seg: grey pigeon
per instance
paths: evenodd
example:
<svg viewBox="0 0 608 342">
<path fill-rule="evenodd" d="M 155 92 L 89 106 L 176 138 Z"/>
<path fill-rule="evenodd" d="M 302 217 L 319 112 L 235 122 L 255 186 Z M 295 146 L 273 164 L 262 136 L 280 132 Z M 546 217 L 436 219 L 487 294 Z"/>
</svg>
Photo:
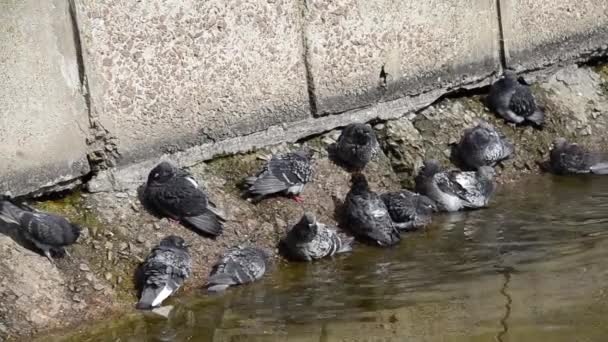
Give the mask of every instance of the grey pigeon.
<svg viewBox="0 0 608 342">
<path fill-rule="evenodd" d="M 424 163 L 423 167 L 416 178 L 416 191 L 427 196 L 436 202 L 440 210 L 452 212 L 467 208 L 472 209 L 487 207 L 495 188 L 494 181 L 494 169 L 488 166 L 482 166 L 476 171 L 470 171 L 466 172 L 454 170 L 448 171 L 442 171 L 438 160 L 429 160 Z"/>
<path fill-rule="evenodd" d="M 339 165 L 343 167 L 350 172 L 358 172 L 364 169 L 369 162 L 379 151 L 379 145 L 374 131 L 369 124 L 353 123 L 344 128 L 336 143 L 330 145 L 328 149 L 331 159 Z"/>
<path fill-rule="evenodd" d="M 221 213 L 209 199 L 207 194 L 201 189 L 195 179 L 187 172 L 174 166 L 168 162 L 161 162 L 150 172 L 144 193 L 144 200 L 157 212 L 172 219 L 180 221 L 194 228 L 198 232 L 213 236 L 217 236 L 221 234 L 225 220 Z"/>
<path fill-rule="evenodd" d="M 346 227 L 359 239 L 364 242 L 379 246 L 385 247 L 394 245 L 400 242 L 400 236 L 390 217 L 387 207 L 379 195 L 374 192 L 370 191 L 368 183 L 363 174 L 353 174 L 351 180 L 352 184 L 351 189 L 346 197 L 345 202 Z"/>
<path fill-rule="evenodd" d="M 269 161 L 264 165 L 262 169 L 256 176 L 244 178 L 244 184 L 246 188 L 245 195 L 253 197 L 256 202 L 269 195 L 281 193 L 286 195 L 293 196 L 294 201 L 301 202 L 302 200 L 298 195 L 302 192 L 306 183 L 311 182 L 315 174 L 311 160 L 312 154 L 310 151 L 298 151 L 294 153 L 288 153 L 280 155 L 273 155 Z"/>
<path fill-rule="evenodd" d="M 52 264 L 54 264 L 50 251 L 64 255 L 70 256 L 64 247 L 74 244 L 80 236 L 81 228 L 77 225 L 71 223 L 63 217 L 48 213 L 41 212 L 22 204 L 17 205 L 8 199 L 0 200 L 0 219 L 8 223 L 16 224 L 20 226 L 20 233 L 24 238 L 32 243 L 39 248 Z"/>
<path fill-rule="evenodd" d="M 213 267 L 206 286 L 209 292 L 216 292 L 223 291 L 229 287 L 253 282 L 260 279 L 268 268 L 269 256 L 265 251 L 254 247 L 238 246 L 228 250 Z"/>
<path fill-rule="evenodd" d="M 518 124 L 527 121 L 531 122 L 541 127 L 544 122 L 544 113 L 537 105 L 533 96 L 528 86 L 520 83 L 514 71 L 510 70 L 506 70 L 502 78 L 497 81 L 491 86 L 489 94 L 487 98 L 488 106 L 507 121 Z"/>
<path fill-rule="evenodd" d="M 475 170 L 482 166 L 494 166 L 498 163 L 510 157 L 514 151 L 514 146 L 506 140 L 505 136 L 497 131 L 492 125 L 486 122 L 481 122 L 476 126 L 465 130 L 459 143 L 456 147 L 457 156 L 460 161 L 468 168 Z"/>
<path fill-rule="evenodd" d="M 575 143 L 568 143 L 565 138 L 557 138 L 553 143 L 553 147 L 550 153 L 550 160 L 551 170 L 558 174 L 566 174 L 591 173 L 601 175 L 608 175 L 608 152 L 604 152 L 590 151 L 583 147 Z"/>
<path fill-rule="evenodd" d="M 323 224 L 317 221 L 313 215 L 309 213 L 305 213 L 299 222 L 290 229 L 286 236 L 281 242 L 283 253 L 286 257 L 293 260 L 308 261 L 319 259 L 336 254 L 352 251 L 353 238 L 341 238 L 334 227 L 330 228 Z"/>
<path fill-rule="evenodd" d="M 390 192 L 382 194 L 381 197 L 387 208 L 390 216 L 396 228 L 402 231 L 413 230 L 423 228 L 430 224 L 432 220 L 432 215 L 437 209 L 435 202 L 426 196 L 404 189 L 397 192 Z"/>
<path fill-rule="evenodd" d="M 136 308 L 145 310 L 154 308 L 160 306 L 162 302 L 179 289 L 192 272 L 192 267 L 191 258 L 185 241 L 180 237 L 174 235 L 170 235 L 161 240 L 159 245 L 155 246 L 142 265 L 139 271 L 142 278 L 142 290 L 141 297 Z"/>
</svg>

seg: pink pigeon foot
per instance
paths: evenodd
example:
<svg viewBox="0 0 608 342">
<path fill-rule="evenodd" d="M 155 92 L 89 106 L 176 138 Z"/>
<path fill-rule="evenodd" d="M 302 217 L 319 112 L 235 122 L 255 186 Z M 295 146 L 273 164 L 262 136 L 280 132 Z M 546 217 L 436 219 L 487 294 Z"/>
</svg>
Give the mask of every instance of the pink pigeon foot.
<svg viewBox="0 0 608 342">
<path fill-rule="evenodd" d="M 304 199 L 300 196 L 296 196 L 298 195 L 292 197 L 295 202 L 299 203 L 303 203 L 304 201 Z"/>
</svg>

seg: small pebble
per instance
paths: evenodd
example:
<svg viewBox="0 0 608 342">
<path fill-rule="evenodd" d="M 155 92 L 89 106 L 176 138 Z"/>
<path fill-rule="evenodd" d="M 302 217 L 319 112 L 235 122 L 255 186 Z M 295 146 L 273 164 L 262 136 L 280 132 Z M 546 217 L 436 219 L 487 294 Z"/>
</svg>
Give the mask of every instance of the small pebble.
<svg viewBox="0 0 608 342">
<path fill-rule="evenodd" d="M 110 281 L 111 280 L 113 276 L 112 275 L 110 272 L 106 272 L 104 275 L 104 278 L 108 281 Z"/>
<path fill-rule="evenodd" d="M 128 198 L 128 194 L 123 192 L 117 192 L 119 193 L 115 193 L 115 197 L 120 198 Z"/>
<path fill-rule="evenodd" d="M 119 250 L 123 251 L 127 249 L 128 248 L 128 244 L 125 242 L 120 242 L 119 246 Z"/>
<path fill-rule="evenodd" d="M 88 265 L 83 263 L 82 262 L 79 266 L 79 269 L 82 271 L 86 272 L 90 271 L 90 269 Z"/>
<path fill-rule="evenodd" d="M 144 237 L 142 235 L 138 235 L 136 238 L 136 242 L 140 243 L 144 243 L 145 241 Z"/>
<path fill-rule="evenodd" d="M 73 301 L 78 303 L 82 302 L 82 298 L 80 296 L 76 295 L 75 294 L 72 298 Z"/>
<path fill-rule="evenodd" d="M 104 286 L 103 285 L 99 283 L 95 283 L 93 286 L 94 290 L 99 291 L 100 291 L 104 289 Z"/>
</svg>

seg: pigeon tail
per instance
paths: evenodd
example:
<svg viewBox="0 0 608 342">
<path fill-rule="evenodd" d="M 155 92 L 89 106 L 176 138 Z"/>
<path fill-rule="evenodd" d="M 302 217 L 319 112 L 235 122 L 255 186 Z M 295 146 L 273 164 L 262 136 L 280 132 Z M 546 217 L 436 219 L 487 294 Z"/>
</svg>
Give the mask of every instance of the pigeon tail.
<svg viewBox="0 0 608 342">
<path fill-rule="evenodd" d="M 182 220 L 189 224 L 198 231 L 213 236 L 218 236 L 222 234 L 223 228 L 223 224 L 226 220 L 219 214 L 220 213 L 209 205 L 203 214 L 196 216 L 188 217 L 184 217 Z"/>
<path fill-rule="evenodd" d="M 594 165 L 590 167 L 590 171 L 594 174 L 599 175 L 608 175 L 608 162 L 603 162 L 605 163 L 599 163 Z"/>
<path fill-rule="evenodd" d="M 536 109 L 534 113 L 525 119 L 539 126 L 542 126 L 544 123 L 544 113 L 542 110 L 538 109 Z"/>
<path fill-rule="evenodd" d="M 340 249 L 336 252 L 336 254 L 350 252 L 353 250 L 352 246 L 354 242 L 354 238 L 353 237 L 350 237 L 346 238 L 341 238 L 341 245 Z"/>
<path fill-rule="evenodd" d="M 229 287 L 236 284 L 234 280 L 231 275 L 227 274 L 219 274 L 212 276 L 208 279 L 207 288 L 208 292 L 220 292 L 225 290 Z"/>
<path fill-rule="evenodd" d="M 24 210 L 7 199 L 0 201 L 0 218 L 8 223 L 20 224 L 21 217 L 23 214 Z"/>
<path fill-rule="evenodd" d="M 171 295 L 174 291 L 167 285 L 161 288 L 156 288 L 148 287 L 144 288 L 142 292 L 140 301 L 137 303 L 136 308 L 140 310 L 150 310 L 161 305 L 163 301 Z"/>
</svg>

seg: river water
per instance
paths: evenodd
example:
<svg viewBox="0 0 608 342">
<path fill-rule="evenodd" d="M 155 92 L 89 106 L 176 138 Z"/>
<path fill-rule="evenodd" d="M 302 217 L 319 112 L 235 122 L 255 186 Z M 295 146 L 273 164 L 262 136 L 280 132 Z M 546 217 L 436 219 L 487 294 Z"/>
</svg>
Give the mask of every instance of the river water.
<svg viewBox="0 0 608 342">
<path fill-rule="evenodd" d="M 546 175 L 532 177 L 516 184 L 502 186 L 489 209 L 437 216 L 432 226 L 425 232 L 408 234 L 398 247 L 386 250 L 357 245 L 352 254 L 308 264 L 279 263 L 258 283 L 230 290 L 225 295 L 184 297 L 170 301 L 175 307 L 168 319 L 150 314 L 130 313 L 119 320 L 97 323 L 71 336 L 46 337 L 45 342 L 82 341 L 134 342 L 139 341 L 244 341 L 519 341 L 608 341 L 608 177 L 558 177 Z"/>
</svg>

